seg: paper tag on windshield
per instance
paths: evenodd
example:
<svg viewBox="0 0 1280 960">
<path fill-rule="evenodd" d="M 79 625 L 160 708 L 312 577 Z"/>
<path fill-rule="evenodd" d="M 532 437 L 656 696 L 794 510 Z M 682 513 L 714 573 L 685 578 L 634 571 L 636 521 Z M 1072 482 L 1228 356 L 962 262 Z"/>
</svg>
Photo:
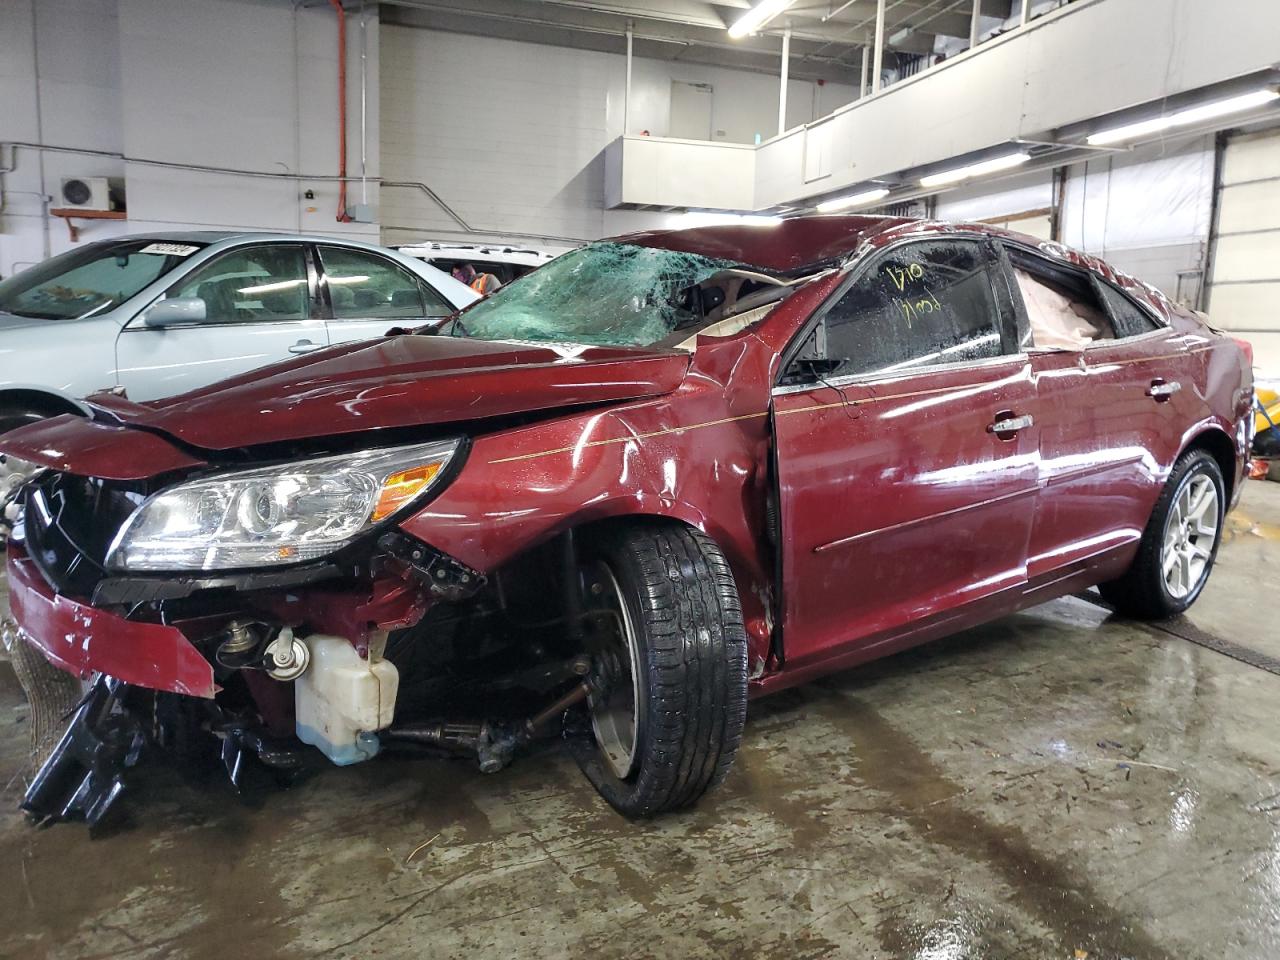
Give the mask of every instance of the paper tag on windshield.
<svg viewBox="0 0 1280 960">
<path fill-rule="evenodd" d="M 186 244 L 176 243 L 157 242 L 149 244 L 138 252 L 145 254 L 155 254 L 179 256 L 187 256 L 199 250 L 200 247 Z"/>
</svg>

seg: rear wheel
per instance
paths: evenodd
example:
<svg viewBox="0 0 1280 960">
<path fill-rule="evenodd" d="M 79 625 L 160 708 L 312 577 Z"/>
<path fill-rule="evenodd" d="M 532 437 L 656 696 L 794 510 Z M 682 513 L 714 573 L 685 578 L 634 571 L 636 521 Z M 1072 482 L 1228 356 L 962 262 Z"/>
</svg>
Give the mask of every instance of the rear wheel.
<svg viewBox="0 0 1280 960">
<path fill-rule="evenodd" d="M 1221 538 L 1226 500 L 1222 472 L 1214 457 L 1201 449 L 1186 452 L 1176 463 L 1144 531 L 1134 564 L 1122 578 L 1099 586 L 1101 594 L 1119 613 L 1139 619 L 1163 619 L 1182 613 L 1196 600 L 1208 580 Z"/>
<path fill-rule="evenodd" d="M 675 523 L 638 523 L 610 531 L 583 568 L 586 645 L 606 675 L 605 694 L 593 698 L 586 711 L 571 716 L 565 731 L 580 767 L 606 801 L 625 816 L 642 817 L 688 806 L 724 779 L 733 763 L 745 721 L 747 690 L 747 650 L 740 603 L 730 569 L 720 549 L 705 534 Z"/>
</svg>

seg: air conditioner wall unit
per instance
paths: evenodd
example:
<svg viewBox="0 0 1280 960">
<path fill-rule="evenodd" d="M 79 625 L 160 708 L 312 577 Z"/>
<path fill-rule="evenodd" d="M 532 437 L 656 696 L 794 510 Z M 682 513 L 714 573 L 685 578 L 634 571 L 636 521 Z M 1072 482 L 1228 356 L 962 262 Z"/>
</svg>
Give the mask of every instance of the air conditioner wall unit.
<svg viewBox="0 0 1280 960">
<path fill-rule="evenodd" d="M 107 177 L 66 177 L 61 180 L 60 206 L 71 209 L 106 211 L 113 209 L 110 194 L 110 185 Z"/>
</svg>

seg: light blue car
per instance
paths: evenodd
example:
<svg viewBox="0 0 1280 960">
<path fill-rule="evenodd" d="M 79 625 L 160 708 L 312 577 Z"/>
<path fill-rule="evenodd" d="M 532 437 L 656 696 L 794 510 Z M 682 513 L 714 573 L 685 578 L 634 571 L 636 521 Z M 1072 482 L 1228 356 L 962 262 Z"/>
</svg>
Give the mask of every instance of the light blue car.
<svg viewBox="0 0 1280 960">
<path fill-rule="evenodd" d="M 262 233 L 186 232 L 126 236 L 78 247 L 0 282 L 0 432 L 52 415 L 82 410 L 81 397 L 105 389 L 123 390 L 131 400 L 146 401 L 177 394 L 256 367 L 341 342 L 381 336 L 390 327 L 449 315 L 477 299 L 477 292 L 423 261 L 371 244 L 322 237 Z"/>
</svg>

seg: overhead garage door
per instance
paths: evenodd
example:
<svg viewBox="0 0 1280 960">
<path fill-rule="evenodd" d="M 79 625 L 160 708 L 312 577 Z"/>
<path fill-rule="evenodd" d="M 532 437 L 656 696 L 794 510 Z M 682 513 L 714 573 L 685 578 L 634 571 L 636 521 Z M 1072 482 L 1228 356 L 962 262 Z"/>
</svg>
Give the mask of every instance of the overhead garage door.
<svg viewBox="0 0 1280 960">
<path fill-rule="evenodd" d="M 1254 345 L 1256 375 L 1269 379 L 1280 379 L 1280 192 L 1280 130 L 1231 138 L 1225 149 L 1218 202 L 1218 217 L 1212 261 L 1212 279 L 1208 306 L 1212 323 L 1250 341 Z"/>
</svg>

